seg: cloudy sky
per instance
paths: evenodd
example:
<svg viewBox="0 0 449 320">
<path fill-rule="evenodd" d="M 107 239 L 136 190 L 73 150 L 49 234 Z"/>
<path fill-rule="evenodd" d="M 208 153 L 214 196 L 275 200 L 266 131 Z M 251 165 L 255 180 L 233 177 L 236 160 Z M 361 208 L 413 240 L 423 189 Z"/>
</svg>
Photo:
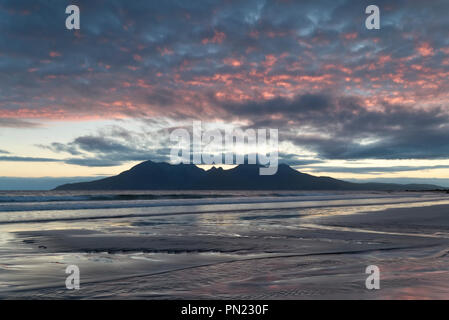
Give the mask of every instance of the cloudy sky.
<svg viewBox="0 0 449 320">
<path fill-rule="evenodd" d="M 287 163 L 304 172 L 346 179 L 437 182 L 449 186 L 449 36 L 449 1 L 369 1 L 352 0 L 306 1 L 283 0 L 225 1 L 122 1 L 0 0 L 0 178 L 0 188 L 8 188 L 7 183 L 40 177 L 93 177 L 116 174 L 143 160 L 166 161 L 170 152 L 169 134 L 173 128 L 188 126 L 193 120 L 201 120 L 205 125 L 279 129 L 280 162 Z M 79 5 L 81 12 L 81 30 L 65 29 L 65 7 L 71 4 Z M 381 30 L 365 29 L 365 7 L 375 3 L 381 12 Z"/>
</svg>

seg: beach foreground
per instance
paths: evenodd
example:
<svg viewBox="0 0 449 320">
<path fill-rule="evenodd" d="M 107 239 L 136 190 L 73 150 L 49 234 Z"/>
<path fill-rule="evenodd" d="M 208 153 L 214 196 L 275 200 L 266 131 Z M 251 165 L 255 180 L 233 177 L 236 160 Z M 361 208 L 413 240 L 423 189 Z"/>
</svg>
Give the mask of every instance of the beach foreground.
<svg viewBox="0 0 449 320">
<path fill-rule="evenodd" d="M 210 192 L 160 193 L 138 193 L 120 192 L 115 194 L 39 193 L 1 193 L 0 202 L 0 298 L 53 299 L 65 298 L 104 299 L 411 299 L 449 299 L 449 198 L 443 193 L 321 192 L 233 192 L 214 194 Z M 78 265 L 81 275 L 81 290 L 67 290 L 65 284 L 67 265 Z M 369 290 L 365 287 L 366 269 L 371 264 L 380 268 L 380 290 Z"/>
</svg>

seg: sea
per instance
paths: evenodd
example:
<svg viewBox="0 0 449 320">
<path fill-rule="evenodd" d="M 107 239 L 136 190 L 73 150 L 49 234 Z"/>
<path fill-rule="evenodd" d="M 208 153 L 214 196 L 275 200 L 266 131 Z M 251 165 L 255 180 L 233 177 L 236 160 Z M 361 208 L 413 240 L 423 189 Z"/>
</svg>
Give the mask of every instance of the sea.
<svg viewBox="0 0 449 320">
<path fill-rule="evenodd" d="M 0 299 L 298 299 L 449 299 L 449 195 L 442 192 L 391 192 L 283 191 L 136 191 L 123 190 L 86 192 L 64 191 L 0 191 Z M 379 288 L 372 288 L 366 283 L 372 280 L 369 265 L 379 269 Z M 74 265 L 79 272 L 79 289 L 67 285 Z"/>
</svg>

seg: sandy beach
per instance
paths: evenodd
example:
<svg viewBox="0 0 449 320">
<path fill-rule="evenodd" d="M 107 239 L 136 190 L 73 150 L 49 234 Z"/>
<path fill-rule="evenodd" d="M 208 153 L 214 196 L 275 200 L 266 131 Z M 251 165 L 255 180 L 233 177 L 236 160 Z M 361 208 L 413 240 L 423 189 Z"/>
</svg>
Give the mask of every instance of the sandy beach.
<svg viewBox="0 0 449 320">
<path fill-rule="evenodd" d="M 171 200 L 171 207 L 154 200 L 148 205 L 133 199 L 128 207 L 118 201 L 115 210 L 113 200 L 106 203 L 105 209 L 96 201 L 90 209 L 55 210 L 56 202 L 40 202 L 39 207 L 51 206 L 45 211 L 18 211 L 10 204 L 0 215 L 0 271 L 0 299 L 16 298 L 39 299 L 45 298 L 106 299 L 405 299 L 449 299 L 449 200 L 445 194 L 433 193 L 324 193 L 312 194 L 276 195 L 233 194 L 221 199 L 206 197 L 199 200 Z M 65 288 L 65 268 L 69 265 L 78 265 L 81 273 L 81 289 L 72 291 Z M 365 268 L 369 265 L 378 265 L 381 273 L 381 290 L 367 290 Z M 64 198 L 66 208 L 79 205 Z M 14 215 L 17 221 L 10 220 Z"/>
</svg>

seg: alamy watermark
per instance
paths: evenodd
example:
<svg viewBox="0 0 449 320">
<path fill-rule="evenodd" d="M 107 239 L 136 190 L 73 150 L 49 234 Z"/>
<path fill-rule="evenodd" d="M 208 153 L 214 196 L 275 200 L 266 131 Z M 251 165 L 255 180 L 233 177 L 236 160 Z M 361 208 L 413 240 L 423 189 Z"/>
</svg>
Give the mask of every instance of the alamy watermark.
<svg viewBox="0 0 449 320">
<path fill-rule="evenodd" d="M 365 282 L 365 285 L 368 290 L 374 290 L 372 289 L 379 290 L 380 288 L 380 270 L 378 266 L 374 265 L 370 265 L 366 267 L 365 272 L 367 274 L 369 274 Z"/>
<path fill-rule="evenodd" d="M 66 14 L 70 14 L 69 15 L 66 19 L 65 24 L 67 29 L 70 30 L 74 30 L 72 29 L 79 30 L 80 28 L 80 10 L 78 6 L 74 5 L 70 5 L 66 7 Z"/>
<path fill-rule="evenodd" d="M 70 265 L 66 267 L 65 273 L 70 275 L 66 278 L 65 284 L 67 289 L 70 290 L 79 290 L 80 288 L 80 270 L 78 266 L 74 265 Z"/>
<path fill-rule="evenodd" d="M 185 163 L 183 164 L 212 165 L 236 165 L 243 164 L 247 161 L 248 164 L 260 164 L 259 175 L 273 175 L 277 172 L 278 166 L 278 129 L 247 129 L 244 131 L 238 128 L 226 128 L 222 130 L 216 128 L 207 130 L 203 130 L 202 121 L 194 121 L 191 132 L 184 128 L 179 128 L 172 131 L 170 135 L 170 141 L 177 144 L 171 148 L 170 157 L 171 163 L 176 164 Z"/>
<path fill-rule="evenodd" d="M 365 27 L 369 30 L 376 29 L 380 29 L 380 8 L 376 5 L 370 5 L 365 8 L 365 13 L 370 15 L 365 19 Z M 65 13 L 69 15 L 66 19 L 65 23 L 67 30 L 74 30 L 72 29 L 79 30 L 80 28 L 80 8 L 76 5 L 68 5 L 66 9 Z"/>
<path fill-rule="evenodd" d="M 366 18 L 365 23 L 365 27 L 369 30 L 375 29 L 378 30 L 380 29 L 380 10 L 378 6 L 374 5 L 370 5 L 365 9 L 365 13 L 370 15 Z"/>
</svg>

